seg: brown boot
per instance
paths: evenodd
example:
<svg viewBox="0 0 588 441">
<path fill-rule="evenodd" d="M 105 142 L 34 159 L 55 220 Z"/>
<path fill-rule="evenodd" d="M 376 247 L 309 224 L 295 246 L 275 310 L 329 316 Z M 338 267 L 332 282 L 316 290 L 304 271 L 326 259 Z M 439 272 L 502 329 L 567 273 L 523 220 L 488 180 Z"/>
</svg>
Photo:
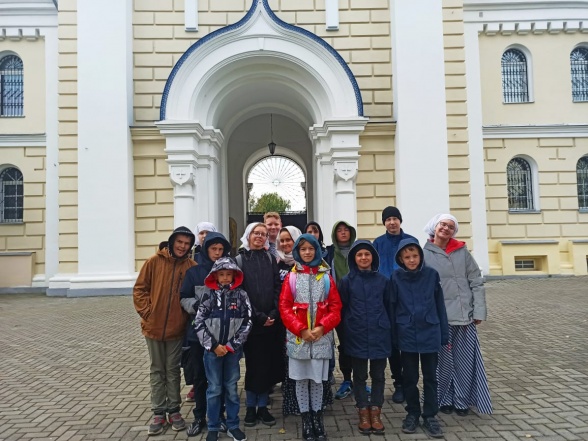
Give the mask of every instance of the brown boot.
<svg viewBox="0 0 588 441">
<path fill-rule="evenodd" d="M 369 410 L 370 417 L 371 423 L 372 433 L 376 435 L 384 435 L 385 429 L 380 417 L 381 415 L 381 408 L 377 406 L 372 406 Z"/>
<path fill-rule="evenodd" d="M 359 420 L 358 428 L 361 434 L 367 435 L 371 434 L 370 412 L 368 408 L 362 408 L 358 410 L 359 416 Z"/>
</svg>

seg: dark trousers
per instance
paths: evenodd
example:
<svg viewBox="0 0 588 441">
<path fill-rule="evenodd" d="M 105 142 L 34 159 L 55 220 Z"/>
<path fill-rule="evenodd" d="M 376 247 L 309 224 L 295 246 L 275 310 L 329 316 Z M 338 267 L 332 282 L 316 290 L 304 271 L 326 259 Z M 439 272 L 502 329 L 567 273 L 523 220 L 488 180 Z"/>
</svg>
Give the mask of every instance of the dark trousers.
<svg viewBox="0 0 588 441">
<path fill-rule="evenodd" d="M 354 393 L 357 407 L 361 409 L 369 406 L 370 404 L 382 408 L 384 400 L 385 377 L 386 359 L 370 360 L 350 357 L 352 362 L 354 389 Z M 368 395 L 366 389 L 366 384 L 368 376 L 368 361 L 369 363 L 369 374 L 372 381 L 371 392 L 371 403 L 368 399 Z"/>
<path fill-rule="evenodd" d="M 194 418 L 198 419 L 206 417 L 206 411 L 207 407 L 206 402 L 206 391 L 208 386 L 203 358 L 205 350 L 199 342 L 193 342 L 185 353 L 184 373 L 186 382 L 186 384 L 194 386 L 194 397 L 195 403 L 193 411 Z"/>
<path fill-rule="evenodd" d="M 339 367 L 343 375 L 345 381 L 352 381 L 352 364 L 351 357 L 345 354 L 344 338 L 344 334 L 342 325 L 339 325 L 336 329 L 337 335 L 339 342 L 338 350 L 339 354 Z"/>
<path fill-rule="evenodd" d="M 402 364 L 400 352 L 396 347 L 392 347 L 392 351 L 391 355 L 388 360 L 389 360 L 390 369 L 392 374 L 393 383 L 394 387 L 402 386 L 403 382 L 402 369 Z"/>
<path fill-rule="evenodd" d="M 408 414 L 419 417 L 421 413 L 418 384 L 419 376 L 419 357 L 423 377 L 424 403 L 422 413 L 423 418 L 433 417 L 437 415 L 438 411 L 437 394 L 437 381 L 436 372 L 438 361 L 438 353 L 414 353 L 402 351 L 401 356 L 404 382 L 403 383 L 404 392 L 407 405 L 405 408 Z"/>
</svg>

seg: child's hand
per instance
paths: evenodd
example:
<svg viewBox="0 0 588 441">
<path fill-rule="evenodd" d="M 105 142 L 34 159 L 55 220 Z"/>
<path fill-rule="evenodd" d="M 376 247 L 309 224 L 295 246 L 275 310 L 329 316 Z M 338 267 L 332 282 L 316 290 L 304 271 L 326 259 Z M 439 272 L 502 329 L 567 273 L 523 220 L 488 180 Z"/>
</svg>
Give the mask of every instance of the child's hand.
<svg viewBox="0 0 588 441">
<path fill-rule="evenodd" d="M 473 319 L 474 324 L 476 325 L 480 325 L 482 322 L 482 320 L 475 319 L 474 321 Z"/>
<path fill-rule="evenodd" d="M 222 357 L 226 355 L 228 351 L 224 345 L 219 345 L 214 349 L 214 353 L 219 357 Z"/>
<path fill-rule="evenodd" d="M 304 341 L 309 342 L 309 343 L 314 341 L 314 337 L 309 329 L 305 329 L 301 331 L 301 336 Z"/>
<path fill-rule="evenodd" d="M 324 327 L 322 326 L 317 326 L 319 327 L 315 327 L 311 332 L 312 337 L 313 336 L 315 341 L 321 338 L 324 334 Z"/>
<path fill-rule="evenodd" d="M 274 325 L 275 321 L 275 320 L 270 318 L 269 316 L 263 326 L 267 326 L 266 327 Z"/>
</svg>

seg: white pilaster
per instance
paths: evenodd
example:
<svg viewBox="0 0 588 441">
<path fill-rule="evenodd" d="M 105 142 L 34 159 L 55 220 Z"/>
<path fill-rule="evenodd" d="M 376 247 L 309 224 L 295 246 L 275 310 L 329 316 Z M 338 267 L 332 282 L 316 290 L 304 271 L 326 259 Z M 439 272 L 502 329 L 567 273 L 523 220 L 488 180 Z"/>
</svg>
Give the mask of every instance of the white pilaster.
<svg viewBox="0 0 588 441">
<path fill-rule="evenodd" d="M 223 225 L 223 211 L 220 164 L 221 160 L 220 153 L 224 140 L 222 133 L 217 129 L 210 127 L 205 128 L 197 122 L 161 122 L 157 124 L 166 139 L 166 152 L 168 156 L 167 162 L 170 170 L 170 177 L 174 186 L 174 227 L 182 225 L 192 229 L 201 221 L 208 221 L 218 226 Z"/>
<path fill-rule="evenodd" d="M 129 127 L 132 123 L 132 0 L 105 0 L 100 2 L 78 2 L 77 18 L 78 22 L 78 253 L 78 275 L 71 280 L 71 289 L 77 289 L 76 282 L 85 289 L 108 287 L 132 287 L 134 276 L 134 215 L 132 145 Z M 104 24 L 108 24 L 108 31 L 104 32 Z"/>
<path fill-rule="evenodd" d="M 316 125 L 310 129 L 311 136 L 314 146 L 315 161 L 314 182 L 315 195 L 314 199 L 315 203 L 314 210 L 316 219 L 328 232 L 336 221 L 343 220 L 353 225 L 357 225 L 356 181 L 357 176 L 360 145 L 359 136 L 363 131 L 367 122 L 367 118 L 358 118 L 354 119 L 324 121 L 323 125 Z M 326 235 L 324 239 L 328 242 L 330 238 Z"/>
<path fill-rule="evenodd" d="M 435 213 L 449 211 L 449 194 L 447 130 L 442 7 L 442 0 L 391 0 L 394 110 L 397 127 L 395 138 L 395 151 L 396 203 L 403 214 L 403 230 L 424 240 L 423 226 Z"/>
<path fill-rule="evenodd" d="M 339 0 L 325 0 L 326 16 L 326 30 L 330 31 L 334 31 L 339 29 Z"/>
<path fill-rule="evenodd" d="M 198 32 L 198 0 L 185 0 L 185 30 L 188 32 Z"/>
<path fill-rule="evenodd" d="M 482 103 L 482 96 L 478 31 L 479 25 L 475 23 L 465 23 L 465 38 L 468 117 L 470 176 L 471 198 L 472 230 L 474 247 L 473 254 L 484 274 L 489 274 L 489 261 L 487 227 L 484 158 Z"/>
</svg>

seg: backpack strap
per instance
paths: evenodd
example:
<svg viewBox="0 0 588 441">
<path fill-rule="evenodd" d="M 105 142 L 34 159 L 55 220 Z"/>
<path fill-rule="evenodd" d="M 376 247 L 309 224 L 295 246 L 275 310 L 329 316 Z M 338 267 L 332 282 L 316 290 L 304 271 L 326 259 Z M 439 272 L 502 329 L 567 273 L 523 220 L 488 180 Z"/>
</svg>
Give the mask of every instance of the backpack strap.
<svg viewBox="0 0 588 441">
<path fill-rule="evenodd" d="M 243 268 L 243 259 L 242 254 L 238 254 L 235 259 L 238 266 L 242 271 Z"/>
</svg>

